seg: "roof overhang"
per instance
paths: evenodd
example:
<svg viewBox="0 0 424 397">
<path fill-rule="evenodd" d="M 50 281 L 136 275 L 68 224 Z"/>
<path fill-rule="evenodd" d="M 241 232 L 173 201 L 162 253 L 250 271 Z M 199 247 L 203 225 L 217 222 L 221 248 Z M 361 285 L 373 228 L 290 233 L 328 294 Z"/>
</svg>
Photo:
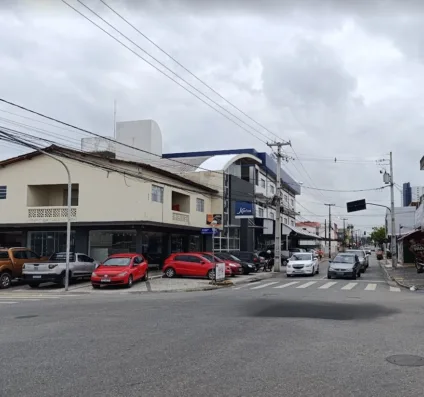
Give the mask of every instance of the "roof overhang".
<svg viewBox="0 0 424 397">
<path fill-rule="evenodd" d="M 200 164 L 198 168 L 194 172 L 200 172 L 208 170 L 211 171 L 224 171 L 235 162 L 240 161 L 244 164 L 248 164 L 255 165 L 253 164 L 262 165 L 262 160 L 255 156 L 250 154 L 224 154 L 220 155 L 215 155 L 210 157 Z"/>
</svg>

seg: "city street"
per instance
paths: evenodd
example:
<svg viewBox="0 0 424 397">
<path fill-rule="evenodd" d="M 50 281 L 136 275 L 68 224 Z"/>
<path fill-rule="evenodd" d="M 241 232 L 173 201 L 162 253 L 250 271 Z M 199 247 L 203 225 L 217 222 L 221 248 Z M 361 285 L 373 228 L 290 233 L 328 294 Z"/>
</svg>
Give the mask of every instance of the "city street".
<svg viewBox="0 0 424 397">
<path fill-rule="evenodd" d="M 389 356 L 406 354 L 424 356 L 422 341 L 424 294 L 392 289 L 385 283 L 379 266 L 373 261 L 365 274 L 357 281 L 325 279 L 325 264 L 321 265 L 321 274 L 314 277 L 288 278 L 284 275 L 243 286 L 211 291 L 184 293 L 107 294 L 61 296 L 56 299 L 24 300 L 17 304 L 0 305 L 0 318 L 2 355 L 1 366 L 1 395 L 13 397 L 36 396 L 238 396 L 408 396 L 421 394 L 424 387 L 423 367 L 398 366 L 385 361 Z M 324 289 L 327 282 L 338 282 Z M 286 287 L 280 287 L 293 282 L 297 283 Z"/>
</svg>

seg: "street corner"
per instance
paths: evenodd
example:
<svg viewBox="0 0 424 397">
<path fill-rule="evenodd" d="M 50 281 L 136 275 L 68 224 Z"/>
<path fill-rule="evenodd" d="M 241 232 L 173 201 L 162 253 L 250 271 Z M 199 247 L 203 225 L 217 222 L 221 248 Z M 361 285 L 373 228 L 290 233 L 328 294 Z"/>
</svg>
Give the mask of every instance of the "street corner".
<svg viewBox="0 0 424 397">
<path fill-rule="evenodd" d="M 285 274 L 285 269 L 284 271 L 278 272 L 269 272 L 255 273 L 243 276 L 237 276 L 237 277 L 230 280 L 234 286 L 242 284 L 255 282 L 260 281 L 271 278 L 277 277 L 281 275 Z"/>
</svg>

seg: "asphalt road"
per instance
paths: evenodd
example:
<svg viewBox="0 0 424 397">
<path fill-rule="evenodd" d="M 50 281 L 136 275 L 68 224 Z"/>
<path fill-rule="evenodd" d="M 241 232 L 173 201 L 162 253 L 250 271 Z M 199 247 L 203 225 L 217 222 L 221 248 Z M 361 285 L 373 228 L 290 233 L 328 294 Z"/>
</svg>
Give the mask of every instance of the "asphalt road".
<svg viewBox="0 0 424 397">
<path fill-rule="evenodd" d="M 0 395 L 11 397 L 143 396 L 203 396 L 259 396 L 263 397 L 288 396 L 368 396 L 376 397 L 421 395 L 424 388 L 424 367 L 397 366 L 386 361 L 386 357 L 397 354 L 409 354 L 423 356 L 424 294 L 406 291 L 394 292 L 384 283 L 379 269 L 373 264 L 353 289 L 338 288 L 349 280 L 325 289 L 318 288 L 330 280 L 321 280 L 323 273 L 315 277 L 295 280 L 284 276 L 261 283 L 277 282 L 276 284 L 254 289 L 253 285 L 238 289 L 185 293 L 166 293 L 85 295 L 38 301 L 25 301 L 18 304 L 0 305 L 1 352 L 0 369 Z M 317 281 L 308 287 L 272 288 L 297 280 L 300 285 Z M 364 289 L 369 283 L 379 286 L 373 290 Z"/>
</svg>

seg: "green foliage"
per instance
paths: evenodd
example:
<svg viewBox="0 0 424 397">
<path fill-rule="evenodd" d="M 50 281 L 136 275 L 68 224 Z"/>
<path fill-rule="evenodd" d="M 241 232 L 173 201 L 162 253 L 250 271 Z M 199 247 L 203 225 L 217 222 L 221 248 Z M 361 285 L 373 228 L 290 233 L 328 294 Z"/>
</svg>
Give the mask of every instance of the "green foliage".
<svg viewBox="0 0 424 397">
<path fill-rule="evenodd" d="M 382 244 L 386 239 L 386 230 L 384 226 L 379 226 L 381 227 L 374 227 L 372 232 L 370 236 L 373 241 L 378 244 Z"/>
</svg>

